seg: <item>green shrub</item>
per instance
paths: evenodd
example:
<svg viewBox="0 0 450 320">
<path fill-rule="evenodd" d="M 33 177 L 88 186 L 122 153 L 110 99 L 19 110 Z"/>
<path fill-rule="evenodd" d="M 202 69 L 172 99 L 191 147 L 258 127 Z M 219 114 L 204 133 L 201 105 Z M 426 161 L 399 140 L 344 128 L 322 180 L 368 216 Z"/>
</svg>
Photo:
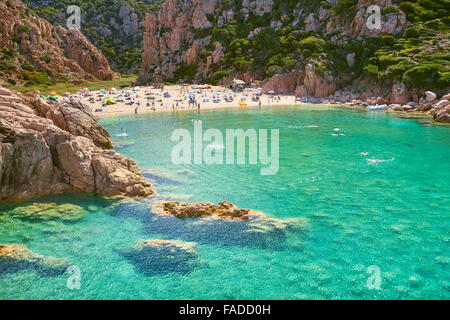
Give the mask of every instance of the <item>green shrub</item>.
<svg viewBox="0 0 450 320">
<path fill-rule="evenodd" d="M 267 76 L 270 77 L 274 76 L 275 74 L 279 74 L 283 73 L 283 68 L 281 66 L 275 65 L 271 65 L 270 67 L 269 65 L 267 72 Z"/>
<path fill-rule="evenodd" d="M 438 78 L 436 81 L 436 86 L 441 89 L 446 89 L 450 88 L 450 72 L 442 72 L 444 73 L 440 73 Z"/>
<path fill-rule="evenodd" d="M 312 55 L 312 51 L 309 49 L 304 49 L 302 52 L 302 53 L 304 57 L 304 58 L 308 58 Z"/>
<path fill-rule="evenodd" d="M 33 71 L 35 70 L 33 66 L 29 65 L 24 65 L 21 67 L 25 70 L 29 71 Z"/>
<path fill-rule="evenodd" d="M 421 8 L 416 3 L 408 2 L 401 2 L 399 6 L 400 6 L 400 8 L 406 15 L 408 20 L 412 21 L 413 22 L 417 20 L 419 15 L 421 11 Z"/>
<path fill-rule="evenodd" d="M 425 23 L 424 26 L 431 29 L 436 30 L 442 29 L 440 28 L 444 26 L 444 24 L 439 20 L 441 19 L 434 19 L 436 20 L 432 20 Z"/>
<path fill-rule="evenodd" d="M 400 10 L 396 7 L 394 6 L 391 6 L 387 7 L 382 10 L 382 14 L 385 15 L 387 15 L 393 13 L 398 13 L 399 11 Z"/>
<path fill-rule="evenodd" d="M 399 80 L 403 78 L 404 73 L 415 66 L 414 62 L 404 60 L 402 61 L 389 67 L 386 72 L 386 77 L 389 79 L 393 79 L 391 78 L 397 79 Z"/>
<path fill-rule="evenodd" d="M 379 70 L 378 66 L 371 64 L 368 65 L 364 67 L 364 71 L 365 71 L 370 75 L 374 77 L 379 78 L 381 77 L 381 72 Z"/>
<path fill-rule="evenodd" d="M 49 85 L 53 84 L 53 83 L 48 76 L 48 75 L 42 72 L 34 71 L 26 71 L 26 70 L 21 73 L 23 80 L 26 80 L 26 85 L 38 85 L 36 84 L 45 85 Z"/>
<path fill-rule="evenodd" d="M 28 33 L 30 32 L 30 28 L 29 25 L 25 24 L 17 27 L 17 32 L 22 33 Z"/>
<path fill-rule="evenodd" d="M 420 30 L 418 28 L 414 27 L 409 27 L 411 28 L 406 29 L 404 34 L 406 38 L 411 39 L 416 39 L 420 38 L 421 34 Z"/>
<path fill-rule="evenodd" d="M 332 8 L 332 12 L 334 15 L 341 16 L 348 18 L 354 16 L 356 13 L 357 7 L 356 9 L 357 0 L 337 0 L 336 5 Z"/>
<path fill-rule="evenodd" d="M 324 51 L 326 44 L 325 40 L 312 36 L 311 36 L 307 38 L 301 41 L 300 41 L 299 45 L 301 49 L 307 49 L 313 52 L 319 53 Z"/>
<path fill-rule="evenodd" d="M 441 65 L 435 64 L 424 64 L 426 65 L 421 65 L 414 67 L 410 69 L 404 73 L 404 79 L 410 81 L 417 87 L 423 87 L 429 85 L 433 80 L 440 69 L 442 68 Z"/>
<path fill-rule="evenodd" d="M 383 68 L 385 68 L 391 65 L 398 63 L 403 58 L 396 57 L 389 55 L 382 55 L 377 58 L 378 61 L 378 65 Z"/>
</svg>

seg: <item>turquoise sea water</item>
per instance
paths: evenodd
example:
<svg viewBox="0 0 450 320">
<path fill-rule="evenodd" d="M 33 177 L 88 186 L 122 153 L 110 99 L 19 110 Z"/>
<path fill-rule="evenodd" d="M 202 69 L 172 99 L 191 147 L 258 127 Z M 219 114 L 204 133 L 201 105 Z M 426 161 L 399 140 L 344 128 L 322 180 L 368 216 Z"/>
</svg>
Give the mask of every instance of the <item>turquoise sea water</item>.
<svg viewBox="0 0 450 320">
<path fill-rule="evenodd" d="M 403 119 L 396 115 L 322 106 L 296 107 L 193 112 L 107 117 L 101 121 L 111 134 L 118 151 L 136 160 L 141 168 L 152 172 L 147 176 L 156 181 L 157 196 L 147 200 L 118 203 L 90 195 L 72 194 L 41 198 L 30 202 L 78 203 L 87 213 L 81 220 L 73 222 L 51 221 L 30 221 L 11 216 L 11 209 L 18 204 L 1 204 L 0 209 L 0 243 L 25 243 L 32 251 L 48 256 L 67 257 L 81 269 L 81 289 L 72 291 L 65 286 L 68 275 L 43 275 L 32 270 L 0 273 L 0 299 L 449 299 L 450 293 L 450 127 L 428 125 L 425 119 Z M 280 172 L 274 176 L 260 176 L 259 165 L 173 165 L 169 154 L 175 144 L 169 140 L 173 130 L 179 128 L 193 129 L 192 119 L 201 119 L 204 128 L 231 129 L 280 129 Z M 149 209 L 151 202 L 162 199 L 189 201 L 229 201 L 243 208 L 254 208 L 279 219 L 302 218 L 307 222 L 299 229 L 248 235 L 243 222 L 216 222 L 200 224 L 194 219 L 180 219 L 155 216 Z M 139 239 L 167 239 L 197 242 L 197 260 L 187 268 L 158 268 L 144 273 L 118 251 Z M 370 290 L 367 285 L 369 266 L 377 266 L 381 272 L 380 290 Z M 125 131 L 129 137 L 116 136 Z"/>
</svg>

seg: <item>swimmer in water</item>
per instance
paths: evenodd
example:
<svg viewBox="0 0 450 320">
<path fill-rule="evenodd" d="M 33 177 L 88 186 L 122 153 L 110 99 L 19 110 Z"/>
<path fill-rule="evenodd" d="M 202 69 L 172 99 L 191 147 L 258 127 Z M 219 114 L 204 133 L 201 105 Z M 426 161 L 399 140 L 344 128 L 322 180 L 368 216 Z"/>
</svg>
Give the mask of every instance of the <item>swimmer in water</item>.
<svg viewBox="0 0 450 320">
<path fill-rule="evenodd" d="M 367 156 L 370 154 L 367 152 L 362 152 L 361 155 L 363 156 Z"/>
<path fill-rule="evenodd" d="M 391 158 L 391 159 L 384 160 L 374 159 L 368 159 L 366 160 L 370 163 L 377 163 L 390 162 L 395 160 L 395 158 Z"/>
</svg>

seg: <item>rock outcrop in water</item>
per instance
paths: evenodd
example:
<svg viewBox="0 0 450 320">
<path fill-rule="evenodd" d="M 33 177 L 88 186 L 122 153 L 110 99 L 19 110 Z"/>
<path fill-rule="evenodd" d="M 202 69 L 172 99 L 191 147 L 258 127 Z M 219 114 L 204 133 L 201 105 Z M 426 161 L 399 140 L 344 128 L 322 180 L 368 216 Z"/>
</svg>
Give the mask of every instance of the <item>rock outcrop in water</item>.
<svg viewBox="0 0 450 320">
<path fill-rule="evenodd" d="M 64 273 L 71 264 L 70 260 L 63 258 L 47 257 L 36 253 L 32 251 L 24 244 L 0 244 L 0 274 L 4 272 L 13 272 L 25 269 L 33 269 L 42 273 L 51 275 Z"/>
<path fill-rule="evenodd" d="M 149 216 L 151 223 L 147 224 L 150 233 L 164 233 L 166 236 L 199 243 L 219 243 L 223 245 L 252 246 L 265 248 L 269 247 L 273 248 L 278 246 L 290 233 L 307 229 L 308 223 L 307 219 L 301 218 L 275 218 L 258 211 L 247 209 L 241 209 L 226 201 L 215 204 L 208 202 L 198 202 L 188 203 L 168 201 L 156 201 L 151 204 L 151 212 Z M 168 223 L 173 227 L 167 230 Z"/>
<path fill-rule="evenodd" d="M 38 98 L 28 98 L 1 87 L 0 89 L 0 200 L 20 200 L 42 195 L 72 191 L 78 191 L 113 196 L 145 197 L 154 193 L 152 187 L 144 178 L 134 161 L 108 149 L 111 145 L 109 134 L 95 122 L 95 118 L 86 106 L 74 100 L 68 100 L 62 103 L 50 104 Z"/>
<path fill-rule="evenodd" d="M 248 220 L 262 215 L 262 213 L 251 209 L 241 209 L 226 201 L 224 201 L 217 204 L 217 205 L 210 202 L 187 203 L 173 202 L 157 202 L 152 207 L 153 212 L 162 215 L 172 215 L 178 218 L 197 217 L 209 217 L 227 220 Z"/>
<path fill-rule="evenodd" d="M 105 56 L 101 53 L 86 39 L 82 33 L 76 30 L 68 30 L 61 27 L 56 28 L 47 21 L 34 15 L 20 0 L 5 0 L 0 2 L 0 67 L 0 85 L 21 83 L 30 84 L 49 84 L 51 80 L 64 81 L 104 80 L 112 79 L 114 75 Z"/>
</svg>

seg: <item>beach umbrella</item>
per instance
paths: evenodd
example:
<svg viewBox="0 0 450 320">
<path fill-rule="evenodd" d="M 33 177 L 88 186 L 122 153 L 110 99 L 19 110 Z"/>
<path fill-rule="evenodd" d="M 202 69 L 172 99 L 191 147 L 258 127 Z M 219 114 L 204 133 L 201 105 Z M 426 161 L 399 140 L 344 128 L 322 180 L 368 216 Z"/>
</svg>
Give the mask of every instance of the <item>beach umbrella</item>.
<svg viewBox="0 0 450 320">
<path fill-rule="evenodd" d="M 116 99 L 110 98 L 105 98 L 104 97 L 103 102 L 109 105 L 111 104 L 115 104 L 117 101 Z"/>
<path fill-rule="evenodd" d="M 100 89 L 99 92 L 106 92 L 106 90 L 104 89 Z"/>
</svg>

